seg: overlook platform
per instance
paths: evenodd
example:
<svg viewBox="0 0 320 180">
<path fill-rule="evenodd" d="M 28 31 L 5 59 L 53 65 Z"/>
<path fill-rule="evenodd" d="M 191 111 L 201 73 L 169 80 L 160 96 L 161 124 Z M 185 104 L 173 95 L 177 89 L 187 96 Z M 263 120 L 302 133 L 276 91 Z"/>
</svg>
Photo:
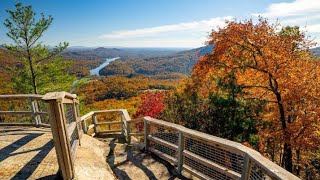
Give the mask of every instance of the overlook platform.
<svg viewBox="0 0 320 180">
<path fill-rule="evenodd" d="M 21 127 L 7 126 L 0 126 L 0 179 L 53 179 L 55 178 L 59 168 L 57 160 L 53 142 L 50 128 Z"/>
<path fill-rule="evenodd" d="M 141 151 L 141 146 L 134 144 L 128 145 L 121 135 L 110 135 L 98 138 L 101 143 L 93 142 L 91 136 L 83 137 L 83 141 L 86 137 L 90 143 L 83 144 L 81 148 L 77 151 L 76 164 L 75 163 L 78 179 L 161 179 L 165 180 L 170 179 L 196 179 L 192 175 L 188 174 L 184 176 L 174 173 L 174 167 L 169 163 L 149 153 L 145 153 Z M 59 167 L 53 142 L 50 128 L 43 128 L 16 126 L 0 126 L 0 179 L 41 179 L 48 180 L 62 178 L 57 175 Z M 98 160 L 92 157 L 92 146 L 100 146 L 99 148 L 104 150 L 105 159 Z M 97 170 L 102 168 L 102 171 Z"/>
<path fill-rule="evenodd" d="M 0 110 L 0 179 L 56 179 L 58 173 L 61 178 L 68 180 L 75 179 L 157 179 L 228 179 L 254 180 L 281 179 L 295 180 L 300 179 L 261 155 L 260 153 L 239 143 L 189 129 L 180 125 L 148 117 L 131 119 L 127 111 L 123 109 L 92 111 L 80 117 L 79 101 L 76 95 L 63 92 L 55 92 L 44 95 L 0 95 L 0 99 L 4 99 L 9 110 Z M 10 117 L 16 115 L 24 118 L 32 116 L 31 122 L 18 118 L 16 122 Z M 14 106 L 9 104 L 10 100 L 19 104 L 20 109 L 13 109 Z M 27 100 L 31 106 L 26 109 L 27 105 L 23 105 L 23 100 Z M 43 116 L 49 118 L 50 125 L 44 121 Z M 47 112 L 42 110 L 47 106 Z M 112 119 L 106 119 L 107 115 Z"/>
</svg>

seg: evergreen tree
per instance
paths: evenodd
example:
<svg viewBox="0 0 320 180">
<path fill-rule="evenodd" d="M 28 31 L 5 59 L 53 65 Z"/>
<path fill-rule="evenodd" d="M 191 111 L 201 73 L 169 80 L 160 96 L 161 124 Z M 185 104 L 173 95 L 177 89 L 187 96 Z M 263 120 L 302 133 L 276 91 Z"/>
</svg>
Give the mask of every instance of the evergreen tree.
<svg viewBox="0 0 320 180">
<path fill-rule="evenodd" d="M 9 44 L 4 45 L 8 50 L 14 54 L 17 58 L 23 62 L 24 66 L 17 69 L 17 72 L 13 79 L 15 87 L 22 93 L 30 93 L 32 92 L 36 94 L 54 90 L 50 87 L 59 87 L 59 85 L 53 86 L 51 85 L 57 83 L 63 84 L 67 82 L 67 83 L 71 84 L 71 82 L 74 78 L 64 72 L 69 63 L 61 61 L 63 60 L 57 55 L 67 48 L 68 44 L 65 42 L 60 44 L 51 50 L 50 50 L 48 46 L 43 45 L 40 39 L 45 31 L 49 28 L 53 20 L 52 16 L 45 17 L 42 13 L 40 18 L 36 18 L 36 13 L 32 10 L 32 6 L 22 6 L 21 2 L 15 5 L 16 10 L 7 10 L 9 17 L 6 19 L 4 24 L 8 30 L 7 35 L 14 43 L 9 45 Z"/>
</svg>

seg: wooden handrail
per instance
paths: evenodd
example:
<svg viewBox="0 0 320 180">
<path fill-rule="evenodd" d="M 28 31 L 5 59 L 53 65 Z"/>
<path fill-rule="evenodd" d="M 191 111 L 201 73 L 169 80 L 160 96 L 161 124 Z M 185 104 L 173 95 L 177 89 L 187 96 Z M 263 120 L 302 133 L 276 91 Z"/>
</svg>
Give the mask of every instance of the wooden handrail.
<svg viewBox="0 0 320 180">
<path fill-rule="evenodd" d="M 260 170 L 261 168 L 265 174 L 274 179 L 283 179 L 294 180 L 299 178 L 284 169 L 261 155 L 260 153 L 241 144 L 236 142 L 214 136 L 197 131 L 189 129 L 183 126 L 168 122 L 163 121 L 149 117 L 144 117 L 145 123 L 144 129 L 145 135 L 145 145 L 148 150 L 155 151 L 152 147 L 149 147 L 149 141 L 146 141 L 146 139 L 151 140 L 152 142 L 162 146 L 164 146 L 173 150 L 177 150 L 176 145 L 162 139 L 156 137 L 149 134 L 149 126 L 153 124 L 162 126 L 163 128 L 173 130 L 178 132 L 183 136 L 193 140 L 196 140 L 202 143 L 212 145 L 224 150 L 224 151 L 237 154 L 243 157 L 248 159 L 249 164 L 253 163 L 259 166 Z M 184 149 L 184 144 L 182 147 L 181 143 L 178 143 L 178 150 L 182 150 L 183 153 L 177 157 L 177 161 L 173 162 L 176 164 L 181 161 L 181 166 L 188 167 L 187 165 L 183 164 L 182 160 L 183 156 L 195 159 L 197 162 L 205 165 L 214 166 L 220 171 L 232 178 L 236 178 L 240 177 L 240 174 L 224 167 L 216 164 L 212 161 L 206 159 L 206 157 L 200 156 L 193 153 Z M 191 174 L 192 173 L 198 174 L 201 179 L 206 176 L 203 174 L 199 175 L 200 171 L 191 170 Z M 242 174 L 240 179 L 247 179 L 251 175 L 245 174 L 247 178 L 242 178 L 243 174 Z M 157 155 L 161 157 L 163 153 L 157 151 Z M 167 154 L 165 154 L 164 159 L 168 159 Z M 251 171 L 243 170 L 243 172 L 249 172 Z M 244 164 L 242 168 L 247 168 Z M 159 132 L 160 134 L 165 132 Z M 248 167 L 251 168 L 251 166 Z"/>
<path fill-rule="evenodd" d="M 18 115 L 22 114 L 29 115 L 34 115 L 32 114 L 37 115 L 46 115 L 49 113 L 45 112 L 39 112 L 25 111 L 0 111 L 0 114 L 5 114 Z"/>
<path fill-rule="evenodd" d="M 121 130 L 122 132 L 125 136 L 128 142 L 130 143 L 131 139 L 130 138 L 130 127 L 128 124 L 129 121 L 132 121 L 126 109 L 112 109 L 110 110 L 106 110 L 92 111 L 86 114 L 80 118 L 82 123 L 83 130 L 86 134 L 91 128 L 94 128 L 96 134 L 110 132 L 110 133 L 115 132 L 119 132 L 119 130 L 97 131 L 97 126 L 106 125 L 118 124 L 122 124 L 122 128 Z M 113 112 L 117 112 L 121 113 L 121 121 L 113 122 L 103 122 L 98 123 L 97 116 L 97 115 L 102 114 L 111 113 Z M 93 127 L 92 125 L 87 124 L 87 120 L 89 119 L 92 118 Z"/>
<path fill-rule="evenodd" d="M 6 111 L 2 110 L 1 109 L 0 114 L 5 114 L 13 116 L 18 115 L 28 115 L 33 116 L 34 122 L 34 126 L 38 126 L 43 125 L 41 121 L 41 116 L 39 115 L 46 115 L 49 113 L 45 112 L 39 111 L 39 104 L 38 102 L 42 100 L 43 96 L 44 95 L 34 94 L 10 94 L 6 95 L 0 95 L 0 99 L 10 100 L 21 99 L 25 99 L 29 101 L 30 101 L 31 110 L 22 110 L 16 111 L 8 110 Z M 17 123 L 13 122 L 12 125 L 21 125 L 21 123 Z M 0 125 L 9 124 L 7 123 L 0 123 Z M 45 126 L 48 126 L 48 124 L 45 124 Z"/>
<path fill-rule="evenodd" d="M 52 93 L 48 93 L 44 95 L 42 99 L 45 100 L 62 100 L 64 98 L 73 99 L 77 99 L 77 98 L 76 94 L 72 94 L 67 92 L 50 92 Z"/>
<path fill-rule="evenodd" d="M 36 99 L 42 99 L 43 95 L 33 94 L 13 94 L 8 95 L 0 95 L 0 99 L 8 99 L 6 98 L 13 99 L 25 99 L 29 98 Z"/>
<path fill-rule="evenodd" d="M 109 110 L 93 111 L 81 117 L 81 121 L 85 122 L 95 115 L 113 112 L 120 112 L 123 118 L 122 121 L 117 122 L 97 123 L 94 126 L 123 123 L 122 131 L 131 129 L 129 128 L 136 123 L 145 122 L 144 133 L 131 133 L 127 131 L 125 135 L 129 137 L 136 134 L 145 134 L 145 145 L 146 149 L 154 153 L 160 157 L 171 162 L 176 165 L 178 165 L 178 171 L 184 169 L 201 178 L 208 177 L 204 172 L 194 167 L 191 167 L 184 163 L 184 158 L 190 158 L 203 165 L 214 169 L 219 172 L 226 175 L 231 178 L 239 179 L 246 179 L 250 178 L 251 168 L 254 163 L 263 173 L 273 179 L 287 179 L 294 180 L 299 178 L 288 172 L 281 167 L 264 157 L 258 152 L 239 143 L 204 133 L 186 128 L 186 127 L 172 123 L 163 121 L 149 117 L 146 117 L 133 120 L 130 117 L 128 113 L 125 109 L 115 109 Z M 202 144 L 207 144 L 215 147 L 227 153 L 232 153 L 242 157 L 244 162 L 241 166 L 242 172 L 236 171 L 211 160 L 206 157 L 184 149 L 185 145 L 184 142 L 186 138 L 200 142 Z M 163 127 L 165 131 L 160 131 L 159 134 L 164 133 L 168 133 L 167 130 L 173 131 L 179 133 L 178 143 L 174 144 L 164 139 L 159 138 L 155 135 L 149 134 L 149 125 L 154 125 Z M 158 149 L 148 145 L 150 141 L 159 146 L 171 149 L 177 152 L 174 157 L 167 154 Z M 106 131 L 101 131 L 101 133 L 106 133 L 121 132 L 118 130 L 110 130 Z M 92 125 L 88 125 L 87 127 L 92 127 Z"/>
</svg>

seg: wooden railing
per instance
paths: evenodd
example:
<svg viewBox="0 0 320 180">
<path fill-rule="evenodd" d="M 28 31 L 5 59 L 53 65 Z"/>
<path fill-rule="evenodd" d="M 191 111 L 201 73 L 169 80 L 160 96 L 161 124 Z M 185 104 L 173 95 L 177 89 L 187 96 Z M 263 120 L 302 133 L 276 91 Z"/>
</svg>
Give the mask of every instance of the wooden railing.
<svg viewBox="0 0 320 180">
<path fill-rule="evenodd" d="M 177 166 L 177 170 L 180 172 L 185 170 L 202 179 L 249 179 L 254 180 L 259 179 L 285 179 L 289 180 L 300 179 L 269 160 L 256 151 L 249 148 L 241 144 L 186 128 L 180 125 L 175 124 L 155 119 L 148 117 L 144 117 L 144 137 L 145 149 L 153 153 Z"/>
<path fill-rule="evenodd" d="M 132 121 L 126 109 L 112 109 L 114 110 L 109 110 L 93 111 L 81 117 L 81 119 L 83 130 L 86 134 L 95 135 L 107 134 L 118 133 L 122 133 L 125 137 L 128 143 L 129 142 L 131 141 L 131 135 L 129 124 Z M 115 120 L 107 121 L 99 119 L 99 115 L 107 115 L 112 113 L 117 113 L 117 116 L 120 116 L 119 120 Z"/>
<path fill-rule="evenodd" d="M 274 179 L 284 179 L 293 180 L 300 179 L 269 160 L 256 151 L 249 148 L 239 143 L 213 136 L 183 127 L 183 126 L 155 119 L 148 117 L 131 120 L 129 116 L 118 121 L 112 122 L 105 122 L 97 121 L 96 115 L 102 113 L 120 112 L 127 115 L 127 110 L 119 109 L 121 110 L 108 110 L 91 112 L 81 117 L 83 123 L 83 127 L 88 127 L 83 131 L 94 133 L 98 134 L 103 133 L 107 133 L 111 134 L 115 132 L 121 132 L 130 140 L 132 136 L 144 136 L 144 140 L 145 150 L 149 151 L 153 153 L 176 166 L 178 172 L 185 170 L 201 179 L 249 179 L 253 180 Z M 121 129 L 101 131 L 96 127 L 103 125 L 108 125 L 111 124 L 122 124 Z M 92 123 L 90 123 L 90 118 Z"/>
<path fill-rule="evenodd" d="M 4 122 L 1 122 L 0 125 L 11 126 L 15 125 L 22 126 L 42 126 L 49 127 L 49 125 L 42 121 L 42 117 L 46 117 L 47 116 L 47 112 L 42 111 L 41 109 L 46 109 L 46 107 L 39 108 L 40 103 L 43 107 L 44 105 L 45 104 L 41 104 L 43 95 L 29 94 L 17 94 L 15 95 L 0 95 L 0 100 L 4 103 L 2 107 L 7 105 L 9 107 L 8 108 L 0 110 L 0 117 L 4 118 L 3 116 L 11 117 L 16 116 L 20 116 L 22 115 L 31 117 L 33 122 L 32 123 L 29 121 L 25 122 L 9 121 L 4 120 Z M 23 110 L 14 110 L 18 107 Z M 13 103 L 9 106 L 8 103 Z"/>
<path fill-rule="evenodd" d="M 201 179 L 250 179 L 254 180 L 259 179 L 286 179 L 291 180 L 300 179 L 269 160 L 256 151 L 249 148 L 241 144 L 186 128 L 182 126 L 148 117 L 131 120 L 127 110 L 123 109 L 93 111 L 79 118 L 79 102 L 76 95 L 63 92 L 47 93 L 44 97 L 37 95 L 2 95 L 0 98 L 15 99 L 19 98 L 30 99 L 32 111 L 0 111 L 1 114 L 25 114 L 34 116 L 35 125 L 42 125 L 41 121 L 35 117 L 47 113 L 37 110 L 35 100 L 40 101 L 42 99 L 48 103 L 48 110 L 55 148 L 60 169 L 64 179 L 75 179 L 74 166 L 74 160 L 77 147 L 80 143 L 82 133 L 93 135 L 122 133 L 130 144 L 132 136 L 143 136 L 145 150 L 153 153 L 176 166 L 177 172 L 187 171 Z M 99 116 L 115 113 L 116 121 L 107 121 Z"/>
<path fill-rule="evenodd" d="M 59 165 L 63 179 L 75 179 L 74 164 L 75 156 L 78 144 L 80 146 L 80 142 L 82 131 L 81 123 L 79 113 L 79 102 L 77 97 L 75 94 L 71 94 L 64 92 L 55 92 L 53 93 L 47 93 L 43 98 L 48 104 L 48 109 L 52 133 L 56 152 Z"/>
</svg>

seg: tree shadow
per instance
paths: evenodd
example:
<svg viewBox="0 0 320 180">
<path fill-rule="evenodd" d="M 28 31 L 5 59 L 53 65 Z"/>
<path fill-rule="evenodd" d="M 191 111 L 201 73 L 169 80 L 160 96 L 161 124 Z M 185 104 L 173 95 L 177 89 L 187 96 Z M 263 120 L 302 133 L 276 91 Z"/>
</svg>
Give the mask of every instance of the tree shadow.
<svg viewBox="0 0 320 180">
<path fill-rule="evenodd" d="M 38 180 L 63 180 L 63 178 L 61 174 L 59 173 L 56 174 L 47 176 L 36 179 Z"/>
<path fill-rule="evenodd" d="M 28 134 L 25 136 L 19 139 L 7 146 L 1 149 L 0 150 L 0 162 L 1 162 L 6 159 L 10 157 L 10 156 L 14 156 L 11 154 L 18 149 L 25 145 L 34 139 L 44 134 L 42 133 L 38 133 L 40 134 Z"/>
<path fill-rule="evenodd" d="M 172 164 L 167 161 L 162 159 L 156 155 L 151 153 L 151 155 L 152 159 L 153 159 L 159 163 L 163 164 L 167 169 L 168 173 L 169 171 L 170 177 L 168 180 L 175 180 L 173 179 L 178 178 L 182 180 L 191 180 L 191 179 L 184 176 L 176 170 L 176 167 L 172 165 Z"/>
<path fill-rule="evenodd" d="M 157 179 L 155 175 L 147 166 L 142 163 L 143 161 L 148 155 L 142 152 L 134 153 L 133 147 L 130 145 L 126 145 L 125 150 L 127 158 L 123 161 L 119 163 L 115 164 L 115 156 L 114 151 L 116 147 L 116 142 L 122 144 L 126 143 L 123 137 L 124 136 L 113 136 L 113 138 L 109 143 L 110 151 L 108 156 L 107 157 L 107 161 L 113 171 L 117 176 L 120 180 L 125 179 L 123 180 L 131 179 L 126 172 L 118 168 L 119 167 L 129 162 L 130 162 L 136 167 L 142 170 L 147 177 L 151 180 L 155 180 Z M 151 156 L 151 158 L 155 158 L 155 161 L 152 163 L 159 162 L 162 164 L 167 168 L 170 175 L 170 179 L 174 179 L 175 177 L 179 177 L 182 179 L 189 179 L 178 174 L 174 174 L 174 170 L 173 172 L 174 167 L 168 163 L 169 162 L 165 163 L 167 161 L 162 160 L 155 156 Z"/>
<path fill-rule="evenodd" d="M 49 140 L 45 145 L 38 149 L 39 150 L 40 150 L 28 163 L 24 165 L 24 167 L 11 179 L 14 180 L 23 179 L 27 179 L 30 177 L 40 164 L 47 155 L 53 148 L 54 147 L 53 140 Z M 51 176 L 50 177 L 51 179 Z"/>
<path fill-rule="evenodd" d="M 110 141 L 109 145 L 110 149 L 110 151 L 107 157 L 107 162 L 110 166 L 112 170 L 114 173 L 115 174 L 116 174 L 119 179 L 120 180 L 129 180 L 131 179 L 126 172 L 118 168 L 117 169 L 117 165 L 115 165 L 115 161 L 114 150 L 116 146 L 115 140 L 116 141 L 117 141 L 119 137 L 115 137 Z"/>
</svg>

